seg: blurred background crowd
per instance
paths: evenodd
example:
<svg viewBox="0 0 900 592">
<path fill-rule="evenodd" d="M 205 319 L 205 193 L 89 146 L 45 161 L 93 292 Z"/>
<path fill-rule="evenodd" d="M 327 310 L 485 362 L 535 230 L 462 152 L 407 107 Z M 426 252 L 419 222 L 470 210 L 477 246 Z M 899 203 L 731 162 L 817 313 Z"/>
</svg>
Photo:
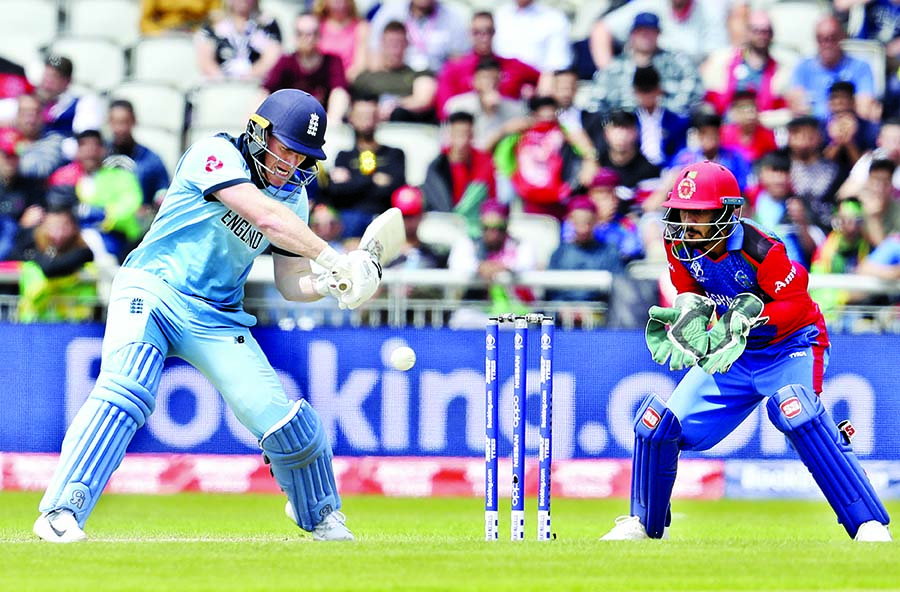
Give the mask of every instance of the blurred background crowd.
<svg viewBox="0 0 900 592">
<path fill-rule="evenodd" d="M 145 232 L 161 203 L 182 151 L 197 138 L 222 131 L 238 134 L 261 99 L 280 88 L 301 88 L 320 100 L 329 113 L 325 161 L 311 190 L 311 227 L 338 248 L 351 248 L 371 218 L 393 205 L 404 211 L 409 240 L 398 270 L 442 269 L 476 280 L 456 294 L 480 310 L 516 311 L 540 302 L 573 303 L 614 305 L 618 292 L 607 283 L 549 282 L 538 289 L 515 278 L 537 270 L 607 271 L 613 278 L 651 277 L 655 286 L 648 300 L 666 299 L 660 206 L 679 168 L 702 159 L 719 162 L 734 172 L 748 202 L 741 214 L 780 234 L 793 260 L 816 274 L 854 274 L 890 282 L 900 279 L 900 0 L 384 0 L 0 0 L 0 287 L 17 301 L 10 317 L 20 321 L 95 320 L 105 281 Z M 812 292 L 834 323 L 871 321 L 871 316 L 847 320 L 841 313 L 854 302 L 893 311 L 896 293 L 861 290 L 852 280 Z M 441 298 L 440 285 L 404 289 L 404 298 Z M 628 305 L 647 303 L 621 289 L 618 297 Z"/>
</svg>

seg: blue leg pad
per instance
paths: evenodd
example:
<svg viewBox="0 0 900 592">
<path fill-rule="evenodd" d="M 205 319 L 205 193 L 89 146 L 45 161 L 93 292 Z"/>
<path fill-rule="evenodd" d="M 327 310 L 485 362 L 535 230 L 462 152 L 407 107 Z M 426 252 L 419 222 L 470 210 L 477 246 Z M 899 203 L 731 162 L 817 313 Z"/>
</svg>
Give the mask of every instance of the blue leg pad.
<svg viewBox="0 0 900 592">
<path fill-rule="evenodd" d="M 650 538 L 662 538 L 664 529 L 670 522 L 669 504 L 676 476 L 679 451 L 679 442 L 682 432 L 680 421 L 657 396 L 651 395 L 641 404 L 635 419 L 635 441 L 633 454 L 631 500 L 631 514 L 639 517 Z"/>
<path fill-rule="evenodd" d="M 114 470 L 118 467 L 136 430 L 143 425 L 153 409 L 155 401 L 154 397 L 163 365 L 163 356 L 153 345 L 136 343 L 124 347 L 105 360 L 103 369 L 92 393 L 76 415 L 68 429 L 62 445 L 59 462 L 51 482 L 40 503 L 39 510 L 45 512 L 60 508 L 72 510 L 81 528 L 96 504 Z"/>
<path fill-rule="evenodd" d="M 779 430 L 785 434 L 822 491 L 837 515 L 839 521 L 851 537 L 855 537 L 861 523 L 874 520 L 888 525 L 889 517 L 850 446 L 843 439 L 829 414 L 817 396 L 809 389 L 801 385 L 789 385 L 779 390 L 767 403 L 767 409 L 770 419 Z"/>
<path fill-rule="evenodd" d="M 286 418 L 268 430 L 261 440 L 260 445 L 271 466 L 272 472 L 281 489 L 286 493 L 295 511 L 298 525 L 304 530 L 311 531 L 330 513 L 340 508 L 341 502 L 337 490 L 332 467 L 332 451 L 317 413 L 305 400 L 299 400 Z"/>
</svg>

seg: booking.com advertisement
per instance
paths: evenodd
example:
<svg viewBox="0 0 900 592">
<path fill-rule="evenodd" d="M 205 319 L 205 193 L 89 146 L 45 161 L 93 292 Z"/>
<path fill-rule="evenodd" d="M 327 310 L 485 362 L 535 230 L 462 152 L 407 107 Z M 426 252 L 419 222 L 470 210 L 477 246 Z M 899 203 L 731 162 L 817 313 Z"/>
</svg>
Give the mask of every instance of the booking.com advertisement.
<svg viewBox="0 0 900 592">
<path fill-rule="evenodd" d="M 338 456 L 434 456 L 471 457 L 484 455 L 484 335 L 483 331 L 355 329 L 323 329 L 306 332 L 261 328 L 254 332 L 291 398 L 306 397 L 319 412 Z M 652 362 L 640 331 L 557 332 L 553 344 L 553 459 L 626 458 L 632 453 L 632 418 L 641 399 L 651 392 L 667 399 L 681 375 Z M 17 326 L 4 327 L 0 429 L 0 452 L 57 452 L 67 424 L 91 389 L 99 371 L 102 326 Z M 900 459 L 896 418 L 900 416 L 900 369 L 890 352 L 897 351 L 897 337 L 869 336 L 835 336 L 822 399 L 836 420 L 851 419 L 857 434 L 852 444 L 861 459 L 885 461 Z M 181 360 L 168 360 L 153 415 L 134 440 L 129 451 L 227 454 L 259 452 L 255 438 L 238 422 L 203 375 Z M 729 437 L 709 452 L 684 454 L 686 458 L 769 460 L 796 458 L 783 435 L 772 426 L 762 405 Z M 502 330 L 499 351 L 501 456 L 509 454 L 512 420 L 512 331 Z M 529 456 L 536 454 L 539 404 L 538 331 L 534 329 L 528 339 L 527 411 Z M 411 346 L 417 354 L 417 364 L 406 373 L 391 369 L 388 361 L 391 350 L 401 345 Z"/>
</svg>

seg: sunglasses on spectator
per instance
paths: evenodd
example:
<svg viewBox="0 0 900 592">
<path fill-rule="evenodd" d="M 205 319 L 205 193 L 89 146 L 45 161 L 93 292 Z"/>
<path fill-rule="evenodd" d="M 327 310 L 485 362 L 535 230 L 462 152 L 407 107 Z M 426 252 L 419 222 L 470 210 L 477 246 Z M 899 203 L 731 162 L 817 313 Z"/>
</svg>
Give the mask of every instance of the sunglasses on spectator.
<svg viewBox="0 0 900 592">
<path fill-rule="evenodd" d="M 493 35 L 495 32 L 495 28 L 472 28 L 472 35 Z"/>
<path fill-rule="evenodd" d="M 503 222 L 489 222 L 481 224 L 485 230 L 507 230 L 507 223 Z"/>
<path fill-rule="evenodd" d="M 772 34 L 773 32 L 774 31 L 770 28 L 766 27 L 751 27 L 750 30 L 752 33 L 763 34 Z"/>
<path fill-rule="evenodd" d="M 837 34 L 832 34 L 830 35 L 816 35 L 816 41 L 820 43 L 826 43 L 830 42 L 832 43 L 840 41 L 840 36 Z"/>
</svg>

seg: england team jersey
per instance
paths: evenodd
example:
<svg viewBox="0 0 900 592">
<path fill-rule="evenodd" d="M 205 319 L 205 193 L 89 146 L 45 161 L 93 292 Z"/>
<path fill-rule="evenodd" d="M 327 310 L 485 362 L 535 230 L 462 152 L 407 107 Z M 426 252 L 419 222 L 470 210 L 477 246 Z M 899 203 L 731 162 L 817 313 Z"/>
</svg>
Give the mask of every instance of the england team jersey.
<svg viewBox="0 0 900 592">
<path fill-rule="evenodd" d="M 240 310 L 243 297 L 243 287 L 253 262 L 270 244 L 261 231 L 216 199 L 215 192 L 241 183 L 253 183 L 254 177 L 242 152 L 245 148 L 243 136 L 236 138 L 222 134 L 197 141 L 185 152 L 177 166 L 172 182 L 157 216 L 140 245 L 127 258 L 122 267 L 139 269 L 157 276 L 183 294 L 199 298 L 222 310 Z M 306 190 L 302 189 L 290 199 L 275 197 L 299 215 L 304 221 L 308 221 L 309 206 Z"/>
</svg>

